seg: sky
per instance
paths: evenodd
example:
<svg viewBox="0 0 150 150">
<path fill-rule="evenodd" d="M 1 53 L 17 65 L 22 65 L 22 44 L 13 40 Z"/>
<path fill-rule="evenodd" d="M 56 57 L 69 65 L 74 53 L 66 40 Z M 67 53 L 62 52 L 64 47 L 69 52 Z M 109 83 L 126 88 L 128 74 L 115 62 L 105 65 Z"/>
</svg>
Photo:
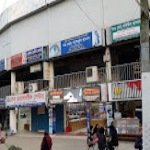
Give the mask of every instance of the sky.
<svg viewBox="0 0 150 150">
<path fill-rule="evenodd" d="M 0 0 L 0 15 L 2 11 L 3 11 L 8 7 L 17 1 L 19 0 Z"/>
</svg>

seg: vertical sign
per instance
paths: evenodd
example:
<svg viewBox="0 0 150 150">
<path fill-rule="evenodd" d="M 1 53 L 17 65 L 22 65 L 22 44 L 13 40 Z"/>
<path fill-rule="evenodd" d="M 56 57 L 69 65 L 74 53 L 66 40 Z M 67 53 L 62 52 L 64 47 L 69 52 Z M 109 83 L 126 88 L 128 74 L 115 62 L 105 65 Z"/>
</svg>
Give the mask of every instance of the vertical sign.
<svg viewBox="0 0 150 150">
<path fill-rule="evenodd" d="M 52 134 L 53 132 L 53 109 L 51 108 L 49 108 L 49 134 Z"/>
<path fill-rule="evenodd" d="M 86 102 L 86 113 L 87 127 L 87 131 L 91 130 L 90 129 L 90 102 Z"/>
</svg>

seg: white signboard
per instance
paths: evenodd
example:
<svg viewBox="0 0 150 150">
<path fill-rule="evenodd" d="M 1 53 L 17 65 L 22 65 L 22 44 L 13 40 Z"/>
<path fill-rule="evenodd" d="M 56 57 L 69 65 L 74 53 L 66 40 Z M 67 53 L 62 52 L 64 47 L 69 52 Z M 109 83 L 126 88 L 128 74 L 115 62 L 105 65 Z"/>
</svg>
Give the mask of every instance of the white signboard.
<svg viewBox="0 0 150 150">
<path fill-rule="evenodd" d="M 119 82 L 111 83 L 111 88 L 110 86 L 109 90 L 112 90 L 108 93 L 112 95 L 108 96 L 110 97 L 110 101 L 117 101 L 132 100 L 141 100 L 142 96 L 142 93 L 141 80 L 135 80 L 131 81 Z"/>
<path fill-rule="evenodd" d="M 42 91 L 42 92 L 29 93 L 25 94 L 18 95 L 14 96 L 7 96 L 6 99 L 6 107 L 11 107 L 9 108 L 18 107 L 25 107 L 25 106 L 29 107 L 34 106 L 38 106 L 42 105 L 46 103 L 46 93 Z"/>
</svg>

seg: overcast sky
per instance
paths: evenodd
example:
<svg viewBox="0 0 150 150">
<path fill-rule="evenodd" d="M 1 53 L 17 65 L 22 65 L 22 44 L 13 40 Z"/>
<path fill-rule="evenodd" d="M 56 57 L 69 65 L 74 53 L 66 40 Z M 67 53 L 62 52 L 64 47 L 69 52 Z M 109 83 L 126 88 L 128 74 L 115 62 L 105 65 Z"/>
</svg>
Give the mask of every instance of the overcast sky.
<svg viewBox="0 0 150 150">
<path fill-rule="evenodd" d="M 2 11 L 11 5 L 18 0 L 0 0 L 0 15 Z"/>
</svg>

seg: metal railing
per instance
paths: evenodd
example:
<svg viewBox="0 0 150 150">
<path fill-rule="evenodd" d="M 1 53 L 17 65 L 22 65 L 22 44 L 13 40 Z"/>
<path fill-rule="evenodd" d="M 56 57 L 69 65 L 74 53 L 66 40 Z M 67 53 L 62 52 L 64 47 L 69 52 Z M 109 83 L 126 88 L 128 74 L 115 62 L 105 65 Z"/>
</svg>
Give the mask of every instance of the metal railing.
<svg viewBox="0 0 150 150">
<path fill-rule="evenodd" d="M 11 95 L 11 86 L 9 85 L 5 86 L 0 88 L 0 98 L 5 98 L 7 96 Z"/>
<path fill-rule="evenodd" d="M 112 66 L 111 70 L 112 76 L 112 81 L 119 81 L 130 80 L 141 79 L 141 63 L 139 62 L 135 62 L 133 63 L 120 65 Z"/>
<path fill-rule="evenodd" d="M 81 71 L 79 72 L 75 72 L 70 74 L 58 75 L 54 77 L 54 88 L 65 88 L 74 87 L 83 86 L 87 85 L 86 80 L 86 73 L 85 71 Z M 106 77 L 105 68 L 102 68 L 98 69 L 99 82 L 102 83 L 104 83 L 106 81 Z"/>
<path fill-rule="evenodd" d="M 111 70 L 112 78 L 112 82 L 115 81 L 133 80 L 137 79 L 141 79 L 141 63 L 139 62 L 132 62 L 134 63 L 124 64 L 120 65 L 112 66 Z M 65 88 L 74 87 L 83 86 L 87 85 L 86 80 L 86 75 L 85 71 L 81 71 L 79 72 L 72 73 L 70 74 L 58 75 L 54 77 L 54 88 Z M 103 68 L 98 69 L 98 73 L 99 79 L 98 83 L 105 83 L 106 81 L 106 72 L 105 67 L 101 67 Z"/>
</svg>

